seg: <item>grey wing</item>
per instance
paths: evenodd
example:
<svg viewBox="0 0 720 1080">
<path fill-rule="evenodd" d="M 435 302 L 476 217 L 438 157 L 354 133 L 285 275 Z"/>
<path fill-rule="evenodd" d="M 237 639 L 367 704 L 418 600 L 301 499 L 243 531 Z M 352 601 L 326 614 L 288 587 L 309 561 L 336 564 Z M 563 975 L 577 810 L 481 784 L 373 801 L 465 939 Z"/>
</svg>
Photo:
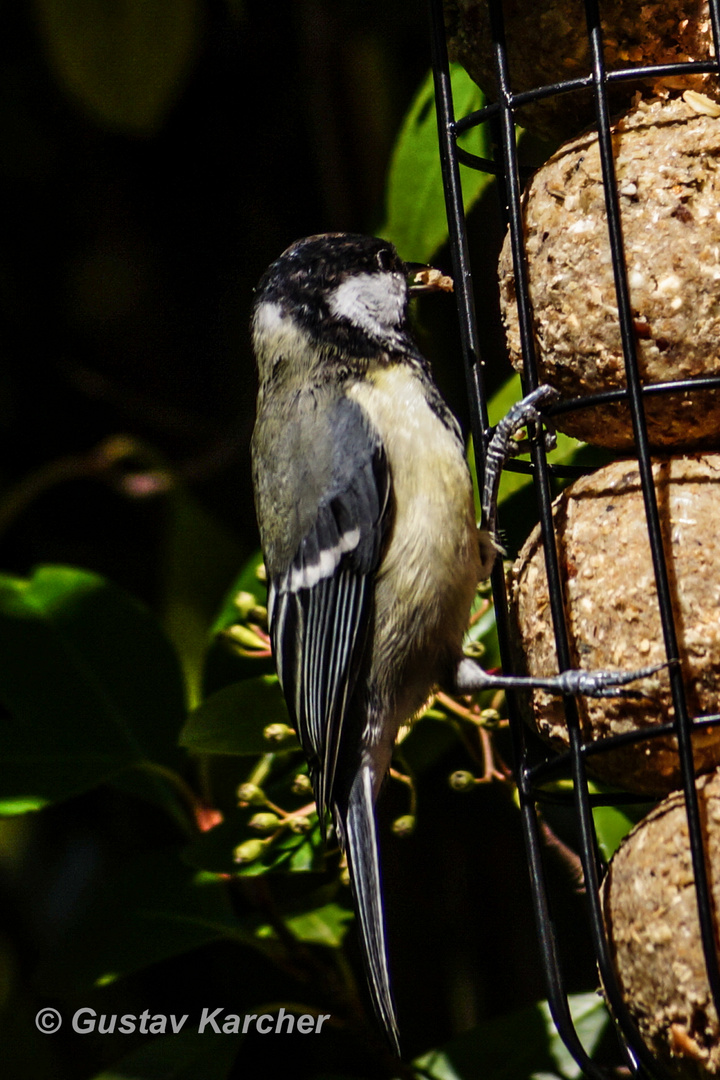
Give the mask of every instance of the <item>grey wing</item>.
<svg viewBox="0 0 720 1080">
<path fill-rule="evenodd" d="M 323 462 L 324 488 L 312 515 L 312 520 L 287 569 L 271 578 L 269 603 L 271 639 L 279 676 L 289 708 L 312 771 L 318 812 L 323 823 L 327 807 L 332 805 L 339 750 L 344 738 L 359 738 L 357 732 L 349 733 L 348 708 L 366 649 L 371 626 L 374 576 L 381 560 L 390 517 L 390 478 L 382 443 L 359 406 L 343 396 L 324 412 L 323 419 L 332 465 Z"/>
</svg>

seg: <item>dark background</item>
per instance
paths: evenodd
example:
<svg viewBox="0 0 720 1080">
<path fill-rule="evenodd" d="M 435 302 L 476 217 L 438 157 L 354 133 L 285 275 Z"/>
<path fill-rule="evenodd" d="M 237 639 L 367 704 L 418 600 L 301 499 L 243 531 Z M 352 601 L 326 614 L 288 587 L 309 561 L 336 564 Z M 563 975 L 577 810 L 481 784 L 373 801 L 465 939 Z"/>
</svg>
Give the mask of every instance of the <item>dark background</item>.
<svg viewBox="0 0 720 1080">
<path fill-rule="evenodd" d="M 0 294 L 3 344 L 0 395 L 1 467 L 9 483 L 45 461 L 90 449 L 108 434 L 128 433 L 148 443 L 172 464 L 249 549 L 255 542 L 249 487 L 248 445 L 253 413 L 254 377 L 247 330 L 252 288 L 266 265 L 300 235 L 332 229 L 371 231 L 380 222 L 386 162 L 403 112 L 429 64 L 423 3 L 335 3 L 310 0 L 236 5 L 203 1 L 195 57 L 156 132 L 141 135 L 109 129 L 64 88 L 52 70 L 31 3 L 10 4 L 4 12 L 0 63 L 0 137 L 3 196 L 0 206 Z M 88 483 L 71 485 L 33 506 L 4 539 L 2 564 L 21 572 L 37 561 L 56 560 L 95 566 L 138 591 L 153 591 L 147 534 L 153 512 L 126 504 Z"/>
<path fill-rule="evenodd" d="M 209 618 L 243 560 L 257 545 L 247 454 L 256 392 L 247 328 L 253 286 L 268 263 L 301 235 L 328 230 L 376 231 L 383 215 L 383 188 L 390 151 L 405 110 L 429 66 L 428 17 L 422 0 L 274 0 L 270 2 L 202 0 L 192 60 L 154 130 L 138 134 L 101 120 L 57 77 L 34 3 L 4 4 L 0 18 L 0 431 L 0 570 L 25 575 L 39 562 L 67 563 L 99 571 L 166 615 L 170 500 L 136 478 L 171 475 L 189 490 L 223 541 L 197 563 Z M 508 789 L 486 788 L 464 797 L 448 790 L 447 775 L 468 764 L 459 745 L 427 778 L 419 800 L 425 810 L 416 835 L 409 842 L 384 837 L 388 911 L 401 1020 L 410 1053 L 419 1053 L 478 1021 L 543 997 L 517 816 Z M 0 877 L 1 943 L 16 974 L 2 1003 L 11 1032 L 14 1003 L 33 999 L 35 966 L 57 941 L 48 914 L 48 896 L 72 897 L 74 860 L 88 846 L 125 851 L 149 841 L 159 826 L 102 791 L 54 809 L 27 839 L 23 864 Z M 221 1001 L 224 981 L 247 982 L 248 1008 L 264 976 L 245 954 L 228 966 L 228 945 L 150 971 L 133 998 L 134 1008 L 198 1013 L 212 985 Z M 14 1047 L 18 1076 L 70 1078 L 92 1076 L 110 1044 L 64 1039 L 51 1047 L 29 1034 Z M 439 315 L 438 376 L 459 410 L 464 412 L 451 305 Z M 586 984 L 588 954 L 580 947 L 570 957 L 571 989 Z M 255 1064 L 272 1072 L 272 1057 L 289 1049 L 263 1042 Z M 117 435 L 131 440 L 113 463 L 104 441 Z M 315 1075 L 313 1061 L 296 1058 L 294 1076 Z M 498 227 L 484 269 L 494 277 Z M 397 792 L 383 816 L 406 812 Z M 568 895 L 563 913 L 576 919 L 578 899 Z M 242 1074 L 252 1075 L 253 1049 L 246 1047 Z M 357 1059 L 358 1076 L 376 1068 Z"/>
</svg>

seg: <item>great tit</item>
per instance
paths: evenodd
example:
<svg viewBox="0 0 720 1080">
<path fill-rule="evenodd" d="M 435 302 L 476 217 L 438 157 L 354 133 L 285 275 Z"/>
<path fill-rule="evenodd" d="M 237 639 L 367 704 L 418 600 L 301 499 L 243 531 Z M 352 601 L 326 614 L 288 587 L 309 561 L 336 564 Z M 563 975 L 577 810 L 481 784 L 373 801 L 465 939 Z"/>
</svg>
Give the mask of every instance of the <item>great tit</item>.
<svg viewBox="0 0 720 1080">
<path fill-rule="evenodd" d="M 477 528 L 470 475 L 459 425 L 442 398 L 408 327 L 408 301 L 413 293 L 437 287 L 436 275 L 413 275 L 390 242 L 360 235 L 336 233 L 308 237 L 293 244 L 267 269 L 256 290 L 251 328 L 260 381 L 252 453 L 256 509 L 269 586 L 268 615 L 273 654 L 286 701 L 309 765 L 320 821 L 330 814 L 350 871 L 372 1004 L 394 1050 L 399 1053 L 399 1037 L 387 960 L 374 804 L 389 767 L 398 729 L 421 709 L 437 686 L 461 691 L 528 684 L 522 677 L 489 675 L 463 655 L 462 644 L 478 582 L 489 575 L 499 549 L 493 533 L 496 481 L 517 427 L 539 419 L 537 407 L 550 394 L 544 387 L 523 402 L 499 429 L 487 457 L 486 528 Z M 532 683 L 565 693 L 615 694 L 618 686 L 648 672 L 569 673 Z"/>
</svg>

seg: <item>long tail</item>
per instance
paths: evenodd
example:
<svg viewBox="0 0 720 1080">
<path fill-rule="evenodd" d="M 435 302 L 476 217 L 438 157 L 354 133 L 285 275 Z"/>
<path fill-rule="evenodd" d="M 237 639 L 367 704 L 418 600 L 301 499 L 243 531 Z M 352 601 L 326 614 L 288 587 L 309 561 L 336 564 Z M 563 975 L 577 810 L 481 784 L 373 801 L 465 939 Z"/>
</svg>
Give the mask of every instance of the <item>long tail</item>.
<svg viewBox="0 0 720 1080">
<path fill-rule="evenodd" d="M 395 1007 L 391 990 L 386 946 L 378 848 L 374 809 L 372 773 L 365 765 L 358 771 L 351 788 L 346 812 L 336 805 L 336 821 L 342 846 L 347 856 L 350 879 L 354 895 L 364 961 L 373 1004 L 377 1016 L 395 1052 L 400 1056 L 399 1035 Z"/>
</svg>

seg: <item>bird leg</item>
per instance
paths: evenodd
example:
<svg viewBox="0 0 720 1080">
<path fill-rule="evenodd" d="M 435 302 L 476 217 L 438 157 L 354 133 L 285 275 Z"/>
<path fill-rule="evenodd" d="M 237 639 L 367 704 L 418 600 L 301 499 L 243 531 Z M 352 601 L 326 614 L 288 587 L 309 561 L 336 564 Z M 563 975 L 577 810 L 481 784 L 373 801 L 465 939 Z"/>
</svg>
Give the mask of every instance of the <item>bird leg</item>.
<svg viewBox="0 0 720 1080">
<path fill-rule="evenodd" d="M 641 691 L 626 688 L 627 684 L 655 673 L 667 665 L 662 664 L 643 668 L 631 672 L 605 670 L 589 671 L 570 669 L 549 677 L 494 675 L 487 672 L 468 657 L 463 657 L 455 671 L 453 692 L 463 694 L 486 690 L 527 689 L 532 688 L 546 690 L 553 693 L 603 698 L 624 697 L 641 698 L 645 696 Z M 555 432 L 548 418 L 541 414 L 539 406 L 555 399 L 559 395 L 555 389 L 547 385 L 541 385 L 513 406 L 495 428 L 486 450 L 484 484 L 482 498 L 482 507 L 485 527 L 493 538 L 496 532 L 498 491 L 502 470 L 508 459 L 523 451 L 523 445 L 514 439 L 516 433 L 529 423 L 543 424 L 550 429 L 546 432 L 546 444 L 549 450 L 555 446 Z"/>
<path fill-rule="evenodd" d="M 525 689 L 539 689 L 562 695 L 580 695 L 598 698 L 628 697 L 637 698 L 648 697 L 641 690 L 625 689 L 627 684 L 654 674 L 667 665 L 657 664 L 628 672 L 607 670 L 588 671 L 576 669 L 568 669 L 555 676 L 542 677 L 489 674 L 469 657 L 463 657 L 454 674 L 454 684 L 451 693 L 465 694 L 488 690 Z"/>
<path fill-rule="evenodd" d="M 541 385 L 513 406 L 497 425 L 487 446 L 485 460 L 485 476 L 482 497 L 482 509 L 485 526 L 494 538 L 496 534 L 498 491 L 503 468 L 509 459 L 526 450 L 524 443 L 516 441 L 514 436 L 529 423 L 544 423 L 546 427 L 546 446 L 548 450 L 553 449 L 556 443 L 555 431 L 550 420 L 540 413 L 538 406 L 552 401 L 558 397 L 558 391 L 547 385 Z"/>
</svg>

